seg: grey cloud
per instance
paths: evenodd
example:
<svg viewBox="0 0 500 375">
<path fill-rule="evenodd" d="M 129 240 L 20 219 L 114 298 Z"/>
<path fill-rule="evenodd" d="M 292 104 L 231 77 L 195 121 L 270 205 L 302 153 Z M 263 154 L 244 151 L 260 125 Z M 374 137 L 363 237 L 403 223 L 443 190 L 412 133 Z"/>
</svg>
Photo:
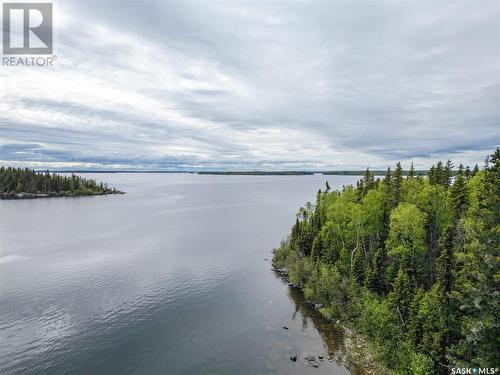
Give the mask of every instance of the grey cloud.
<svg viewBox="0 0 500 375">
<path fill-rule="evenodd" d="M 500 105 L 500 5 L 495 2 L 365 2 L 174 2 L 85 2 L 59 1 L 58 8 L 72 20 L 58 34 L 59 49 L 74 65 L 66 68 L 104 86 L 108 85 L 139 94 L 152 102 L 151 107 L 125 108 L 111 97 L 109 108 L 96 108 L 88 97 L 39 98 L 21 92 L 12 99 L 17 107 L 35 111 L 73 116 L 90 130 L 55 121 L 41 127 L 0 113 L 0 129 L 8 143 L 1 155 L 6 160 L 25 160 L 30 155 L 38 160 L 88 162 L 106 165 L 121 163 L 176 168 L 183 165 L 218 166 L 225 168 L 280 168 L 284 166 L 338 168 L 347 162 L 335 159 L 341 154 L 360 155 L 352 166 L 382 166 L 398 160 L 420 159 L 424 167 L 438 158 L 466 157 L 479 159 L 499 144 Z M 21 155 L 14 150 L 39 141 L 43 146 Z M 99 35 L 99 24 L 117 36 Z"/>
</svg>

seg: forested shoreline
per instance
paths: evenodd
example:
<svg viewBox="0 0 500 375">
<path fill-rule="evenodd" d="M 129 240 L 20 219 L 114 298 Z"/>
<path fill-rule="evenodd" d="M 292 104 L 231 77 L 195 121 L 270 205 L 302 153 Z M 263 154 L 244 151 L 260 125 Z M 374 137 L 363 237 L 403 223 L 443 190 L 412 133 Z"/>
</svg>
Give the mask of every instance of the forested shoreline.
<svg viewBox="0 0 500 375">
<path fill-rule="evenodd" d="M 40 172 L 27 168 L 23 169 L 19 168 L 6 167 L 0 167 L 0 199 L 16 199 L 75 196 L 118 194 L 124 194 L 115 188 L 111 188 L 105 183 L 98 183 L 93 179 L 88 179 L 72 174 L 69 176 L 63 176 L 46 171 Z"/>
<path fill-rule="evenodd" d="M 404 179 L 401 164 L 397 164 L 395 170 L 388 169 L 384 178 L 378 179 L 368 170 L 356 186 L 346 186 L 340 191 L 331 191 L 327 183 L 324 191 L 318 191 L 315 205 L 308 203 L 300 209 L 290 235 L 274 252 L 273 263 L 275 268 L 285 271 L 291 283 L 302 290 L 306 299 L 315 304 L 325 318 L 343 322 L 369 341 L 378 361 L 398 374 L 450 374 L 450 367 L 497 367 L 499 362 L 500 335 L 498 323 L 499 297 L 500 176 L 500 148 L 487 158 L 483 169 L 459 166 L 455 171 L 451 161 L 433 166 L 426 177 L 416 175 L 412 166 Z"/>
<path fill-rule="evenodd" d="M 328 175 L 351 176 L 360 176 L 364 174 L 364 171 L 355 170 L 333 171 L 303 171 L 300 170 L 296 171 L 200 171 L 195 173 L 202 175 L 239 175 L 262 176 L 290 176 L 313 175 Z M 375 171 L 370 171 L 372 175 L 377 176 L 384 176 L 387 171 L 381 170 L 373 170 Z M 422 176 L 426 175 L 429 171 L 419 170 L 413 170 L 413 174 Z M 403 171 L 403 175 L 407 175 L 410 171 Z M 193 173 L 191 172 L 184 172 L 187 173 Z"/>
</svg>

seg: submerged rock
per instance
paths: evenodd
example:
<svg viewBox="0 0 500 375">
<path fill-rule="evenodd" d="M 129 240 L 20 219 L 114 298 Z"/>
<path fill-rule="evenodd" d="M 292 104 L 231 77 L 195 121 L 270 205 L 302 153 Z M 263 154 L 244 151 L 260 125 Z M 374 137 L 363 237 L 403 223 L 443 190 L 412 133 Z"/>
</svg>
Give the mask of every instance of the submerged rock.
<svg viewBox="0 0 500 375">
<path fill-rule="evenodd" d="M 286 330 L 290 329 L 289 328 L 285 326 L 281 327 Z"/>
<path fill-rule="evenodd" d="M 304 358 L 308 363 L 311 366 L 317 368 L 319 367 L 319 364 L 314 355 L 306 355 Z"/>
</svg>

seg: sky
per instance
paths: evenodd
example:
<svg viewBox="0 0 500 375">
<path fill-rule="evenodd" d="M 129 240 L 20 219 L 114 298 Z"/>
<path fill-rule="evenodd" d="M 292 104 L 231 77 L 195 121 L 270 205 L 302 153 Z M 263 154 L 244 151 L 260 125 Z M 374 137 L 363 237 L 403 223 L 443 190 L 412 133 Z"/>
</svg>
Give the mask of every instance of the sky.
<svg viewBox="0 0 500 375">
<path fill-rule="evenodd" d="M 54 169 L 239 170 L 311 170 L 384 169 L 400 160 L 405 168 L 412 162 L 421 170 L 441 159 L 473 165 L 479 163 L 500 144 L 500 1 L 421 1 L 249 2 L 73 1 L 55 0 L 54 5 L 54 53 L 57 57 L 53 67 L 0 67 L 0 165 Z"/>
</svg>

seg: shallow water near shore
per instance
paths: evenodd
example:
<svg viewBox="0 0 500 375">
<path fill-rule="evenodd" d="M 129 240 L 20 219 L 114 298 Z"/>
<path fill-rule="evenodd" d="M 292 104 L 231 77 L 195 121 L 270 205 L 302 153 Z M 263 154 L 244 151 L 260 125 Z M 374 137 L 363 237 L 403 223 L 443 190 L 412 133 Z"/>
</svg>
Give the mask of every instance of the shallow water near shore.
<svg viewBox="0 0 500 375">
<path fill-rule="evenodd" d="M 355 182 L 357 176 L 220 176 L 185 174 L 84 174 L 128 192 L 124 195 L 0 201 L 0 374 L 7 374 L 310 374 L 357 374 L 356 367 L 346 366 L 341 330 L 323 322 L 315 311 L 303 301 L 301 294 L 271 271 L 271 251 L 288 234 L 298 208 L 308 200 L 313 202 L 317 191 L 328 180 L 333 189 Z M 325 357 L 314 369 L 303 357 L 309 354 Z M 288 357 L 297 353 L 297 362 L 292 362 Z"/>
</svg>

